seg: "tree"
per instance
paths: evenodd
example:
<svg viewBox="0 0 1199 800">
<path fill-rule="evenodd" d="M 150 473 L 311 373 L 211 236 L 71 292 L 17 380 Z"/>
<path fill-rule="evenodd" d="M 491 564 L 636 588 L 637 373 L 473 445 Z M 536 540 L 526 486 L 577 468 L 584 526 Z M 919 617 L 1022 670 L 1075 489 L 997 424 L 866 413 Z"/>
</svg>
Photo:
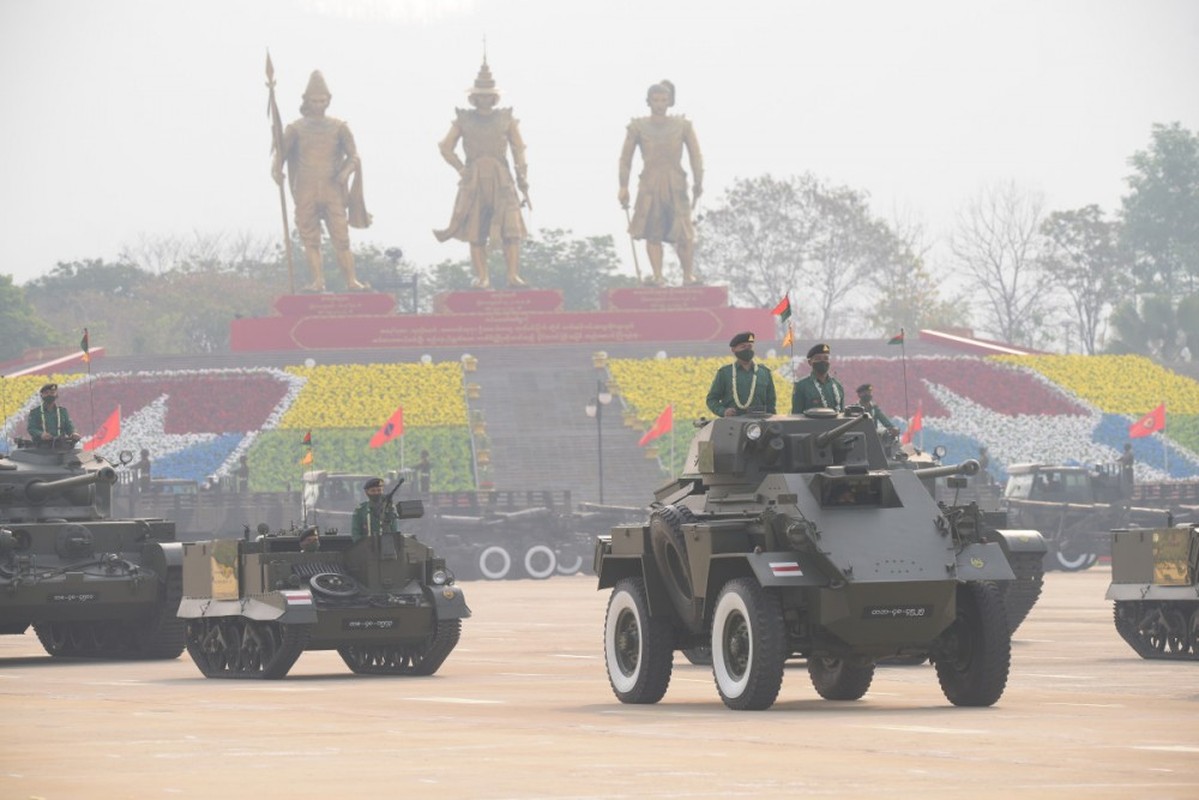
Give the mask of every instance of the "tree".
<svg viewBox="0 0 1199 800">
<path fill-rule="evenodd" d="M 956 228 L 950 240 L 950 250 L 956 262 L 969 277 L 971 288 L 984 299 L 984 313 L 991 332 L 1004 341 L 1031 346 L 1039 342 L 1051 306 L 1046 295 L 1049 282 L 1039 263 L 1043 243 L 1038 234 L 1043 217 L 1043 200 L 1040 195 L 1020 190 L 1014 182 L 986 187 L 959 210 Z"/>
<path fill-rule="evenodd" d="M 1106 221 L 1100 208 L 1093 204 L 1077 210 L 1053 212 L 1042 224 L 1040 232 L 1048 238 L 1050 245 L 1042 264 L 1050 280 L 1069 297 L 1073 307 L 1083 351 L 1090 356 L 1097 352 L 1097 344 L 1105 322 L 1105 314 L 1117 299 L 1128 294 L 1132 282 L 1119 248 L 1119 228 L 1115 223 Z"/>
<path fill-rule="evenodd" d="M 699 222 L 699 261 L 705 271 L 728 276 L 733 300 L 759 307 L 772 307 L 783 294 L 801 285 L 805 290 L 791 302 L 796 307 L 814 310 L 814 322 L 800 326 L 801 332 L 820 337 L 835 335 L 852 323 L 853 315 L 865 310 L 850 301 L 853 291 L 902 259 L 902 245 L 886 224 L 870 215 L 864 194 L 847 187 L 828 185 L 809 173 L 780 181 L 770 176 L 736 180 L 718 208 L 705 214 Z"/>
<path fill-rule="evenodd" d="M 1177 300 L 1166 295 L 1144 295 L 1121 302 L 1112 313 L 1111 322 L 1115 334 L 1107 349 L 1110 353 L 1147 355 L 1164 362 L 1191 361 L 1198 355 L 1194 351 L 1199 343 L 1199 292 Z"/>
<path fill-rule="evenodd" d="M 1168 126 L 1154 124 L 1149 149 L 1135 153 L 1128 162 L 1137 170 L 1127 180 L 1132 192 L 1122 199 L 1122 241 L 1134 257 L 1134 270 L 1140 292 L 1160 292 L 1172 297 L 1199 292 L 1199 136 L 1183 128 L 1176 122 Z"/>
<path fill-rule="evenodd" d="M 0 359 L 9 359 L 18 357 L 28 348 L 44 346 L 55 343 L 56 338 L 52 329 L 41 320 L 32 306 L 28 301 L 22 288 L 14 285 L 12 275 L 0 275 Z M 62 341 L 64 337 L 58 337 L 58 341 Z"/>
<path fill-rule="evenodd" d="M 926 265 L 925 257 L 929 248 L 920 243 L 921 230 L 898 231 L 901 249 L 898 257 L 885 263 L 871 275 L 870 281 L 875 291 L 875 298 L 867 314 L 867 320 L 877 333 L 893 335 L 901 330 L 914 331 L 924 328 L 944 329 L 966 325 L 966 302 L 963 298 L 942 299 L 939 288 L 944 282 L 932 275 Z"/>
</svg>

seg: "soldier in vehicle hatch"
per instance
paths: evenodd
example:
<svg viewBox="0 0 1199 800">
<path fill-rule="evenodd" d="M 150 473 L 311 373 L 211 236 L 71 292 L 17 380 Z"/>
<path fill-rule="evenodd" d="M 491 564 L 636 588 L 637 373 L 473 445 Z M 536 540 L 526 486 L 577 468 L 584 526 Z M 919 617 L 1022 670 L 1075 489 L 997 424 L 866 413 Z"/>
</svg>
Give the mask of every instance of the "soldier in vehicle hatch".
<svg viewBox="0 0 1199 800">
<path fill-rule="evenodd" d="M 830 408 L 838 412 L 844 411 L 844 390 L 839 381 L 830 374 L 830 347 L 824 343 L 819 343 L 810 348 L 806 358 L 812 370 L 810 375 L 796 382 L 793 388 L 791 414 L 801 414 L 807 409 L 817 407 Z"/>
<path fill-rule="evenodd" d="M 898 429 L 880 407 L 873 402 L 873 386 L 869 384 L 861 384 L 856 390 L 860 404 L 869 416 L 874 420 L 876 427 L 884 431 L 892 437 L 898 436 Z"/>
<path fill-rule="evenodd" d="M 776 395 L 771 370 L 763 365 L 756 365 L 753 360 L 755 354 L 753 348 L 755 337 L 752 332 L 741 332 L 731 339 L 730 346 L 735 360 L 732 364 L 720 367 L 717 371 L 706 400 L 708 408 L 717 416 L 729 417 L 752 411 L 759 411 L 771 414 L 776 414 Z"/>
<path fill-rule="evenodd" d="M 31 410 L 27 419 L 27 428 L 30 438 L 35 441 L 47 442 L 60 437 L 68 439 L 72 442 L 78 442 L 80 437 L 76 432 L 66 408 L 57 405 L 58 387 L 56 383 L 47 383 L 39 391 L 41 403 Z"/>
<path fill-rule="evenodd" d="M 394 506 L 384 501 L 383 490 L 384 481 L 380 478 L 372 478 L 365 482 L 363 488 L 367 498 L 354 511 L 351 524 L 351 538 L 356 541 L 365 537 L 386 532 L 397 532 L 399 528 Z"/>
</svg>

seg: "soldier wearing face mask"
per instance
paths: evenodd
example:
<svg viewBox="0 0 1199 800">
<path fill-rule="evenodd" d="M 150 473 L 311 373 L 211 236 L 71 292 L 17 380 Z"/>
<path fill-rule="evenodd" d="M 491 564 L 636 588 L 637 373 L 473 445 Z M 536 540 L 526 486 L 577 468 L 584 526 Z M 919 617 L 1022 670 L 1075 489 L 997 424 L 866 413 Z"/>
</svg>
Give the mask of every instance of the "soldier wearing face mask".
<svg viewBox="0 0 1199 800">
<path fill-rule="evenodd" d="M 826 343 L 815 344 L 808 352 L 807 359 L 812 371 L 810 375 L 796 382 L 793 387 L 791 414 L 801 414 L 807 409 L 819 407 L 829 408 L 839 412 L 844 411 L 844 390 L 839 381 L 830 374 L 830 348 Z"/>
<path fill-rule="evenodd" d="M 754 363 L 754 335 L 751 331 L 735 335 L 729 343 L 735 359 L 733 363 L 718 369 L 707 397 L 707 405 L 714 415 L 727 417 L 749 412 L 776 413 L 776 397 L 772 373 L 769 368 Z"/>
</svg>

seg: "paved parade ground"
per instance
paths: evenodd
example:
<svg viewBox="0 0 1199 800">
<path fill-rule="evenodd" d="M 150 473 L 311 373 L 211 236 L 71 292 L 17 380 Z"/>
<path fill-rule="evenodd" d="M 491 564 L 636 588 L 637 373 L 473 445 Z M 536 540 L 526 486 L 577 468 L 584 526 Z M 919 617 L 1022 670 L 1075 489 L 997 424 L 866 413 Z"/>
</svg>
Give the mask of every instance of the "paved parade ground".
<svg viewBox="0 0 1199 800">
<path fill-rule="evenodd" d="M 305 653 L 284 681 L 205 680 L 186 655 L 171 662 L 91 662 L 49 659 L 33 634 L 0 637 L 0 798 L 405 798 L 864 797 L 919 798 L 1199 798 L 1199 663 L 1142 661 L 1113 631 L 1111 604 L 1103 599 L 1111 571 L 1099 566 L 1079 574 L 1050 573 L 1043 597 L 1015 638 L 1008 690 L 994 708 L 956 709 L 943 698 L 931 666 L 879 667 L 870 692 L 857 703 L 820 700 L 801 661 L 789 667 L 778 702 L 767 712 L 732 712 L 721 704 L 708 668 L 692 666 L 678 655 L 667 697 L 654 706 L 622 706 L 608 687 L 602 656 L 602 629 L 607 593 L 596 592 L 594 577 L 462 584 L 475 616 L 464 621 L 462 641 L 436 676 L 425 678 L 353 676 L 335 652 Z"/>
</svg>

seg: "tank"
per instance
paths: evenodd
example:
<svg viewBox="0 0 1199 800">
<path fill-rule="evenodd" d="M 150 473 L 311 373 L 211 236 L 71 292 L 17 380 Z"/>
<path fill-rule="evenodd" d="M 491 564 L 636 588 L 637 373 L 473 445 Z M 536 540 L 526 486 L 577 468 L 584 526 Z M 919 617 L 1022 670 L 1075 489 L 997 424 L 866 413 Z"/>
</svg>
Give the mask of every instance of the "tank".
<svg viewBox="0 0 1199 800">
<path fill-rule="evenodd" d="M 302 531 L 264 532 L 255 537 L 183 543 L 183 598 L 178 613 L 186 622 L 186 644 L 189 655 L 205 677 L 283 679 L 302 653 L 308 650 L 336 650 L 352 672 L 366 674 L 431 675 L 437 671 L 459 641 L 462 619 L 471 616 L 464 595 L 444 561 L 414 537 L 403 533 L 385 533 L 353 541 L 348 534 L 321 535 L 319 550 L 301 549 Z M 421 500 L 395 503 L 400 519 L 416 519 L 423 515 Z"/>
<path fill-rule="evenodd" d="M 179 657 L 184 647 L 183 625 L 174 617 L 181 595 L 181 546 L 175 540 L 174 523 L 160 519 L 113 519 L 112 490 L 117 472 L 103 457 L 58 439 L 47 446 L 17 439 L 15 450 L 0 459 L 0 634 L 22 634 L 31 624 L 44 649 L 52 656 L 143 659 Z"/>
<path fill-rule="evenodd" d="M 653 703 L 663 698 L 670 681 L 674 651 L 710 646 L 715 685 L 725 706 L 738 710 L 768 709 L 778 697 L 787 659 L 804 659 L 816 693 L 829 700 L 855 700 L 867 694 L 879 659 L 929 657 L 945 697 L 957 706 L 990 706 L 1001 698 L 1009 673 L 1011 636 L 1002 591 L 1017 579 L 1005 553 L 1045 547 L 1036 531 L 988 530 L 966 513 L 949 513 L 935 502 L 920 480 L 977 470 L 977 462 L 927 469 L 892 469 L 868 416 L 814 411 L 795 416 L 718 418 L 704 425 L 692 442 L 683 475 L 655 492 L 654 510 L 643 524 L 618 526 L 596 542 L 595 565 L 600 589 L 611 589 L 605 620 L 604 649 L 609 682 L 617 698 L 624 703 Z"/>
<path fill-rule="evenodd" d="M 1114 620 L 1116 631 L 1141 658 L 1199 660 L 1199 522 L 1169 528 L 1116 530 L 1111 533 L 1112 580 L 1105 597 L 1114 601 Z"/>
</svg>

